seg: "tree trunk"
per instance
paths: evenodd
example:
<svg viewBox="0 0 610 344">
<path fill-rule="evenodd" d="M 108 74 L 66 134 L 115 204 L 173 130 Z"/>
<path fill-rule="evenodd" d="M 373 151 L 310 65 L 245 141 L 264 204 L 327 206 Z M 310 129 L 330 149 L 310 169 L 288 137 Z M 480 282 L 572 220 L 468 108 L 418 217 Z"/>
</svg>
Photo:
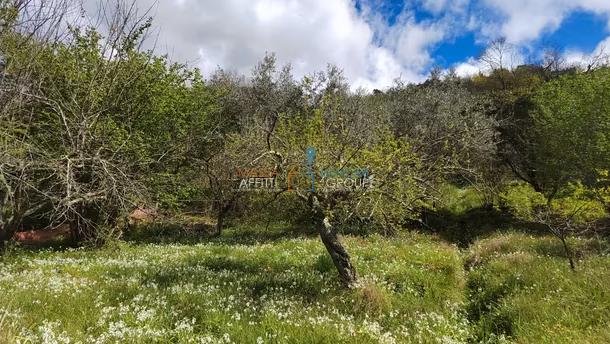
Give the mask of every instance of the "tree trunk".
<svg viewBox="0 0 610 344">
<path fill-rule="evenodd" d="M 576 269 L 575 263 L 574 261 L 572 252 L 567 243 L 565 239 L 565 237 L 561 236 L 560 238 L 563 245 L 564 250 L 569 262 L 570 267 L 572 271 L 575 271 Z"/>
<path fill-rule="evenodd" d="M 0 251 L 3 250 L 7 242 L 11 241 L 16 232 L 18 231 L 22 216 L 13 214 L 6 220 L 3 219 L 4 222 L 0 224 Z"/>
<path fill-rule="evenodd" d="M 228 203 L 222 203 L 218 205 L 217 210 L 217 216 L 216 231 L 215 236 L 220 236 L 224 227 L 224 221 L 227 215 L 231 209 L 233 205 L 233 200 L 230 200 L 226 202 Z"/>
<path fill-rule="evenodd" d="M 73 242 L 73 244 L 80 244 L 84 242 L 86 237 L 84 232 L 86 231 L 83 229 L 84 225 L 80 220 L 81 219 L 77 218 L 69 222 L 70 234 L 70 236 Z"/>
<path fill-rule="evenodd" d="M 357 283 L 357 276 L 355 268 L 351 263 L 350 257 L 347 251 L 341 242 L 336 232 L 333 228 L 328 218 L 319 205 L 317 200 L 314 195 L 313 205 L 314 215 L 315 226 L 316 225 L 321 239 L 337 270 L 341 281 L 346 287 L 351 288 Z"/>
<path fill-rule="evenodd" d="M 224 224 L 224 220 L 225 214 L 223 210 L 224 209 L 220 209 L 217 214 L 217 222 L 215 228 L 216 231 L 214 235 L 216 236 L 220 236 L 222 233 L 223 228 Z"/>
<path fill-rule="evenodd" d="M 100 224 L 100 210 L 88 203 L 82 203 L 75 206 L 76 212 L 72 213 L 73 219 L 69 223 L 72 239 L 75 244 L 91 244 L 98 245 L 103 244 L 106 239 L 109 238 L 104 237 L 97 226 Z"/>
<path fill-rule="evenodd" d="M 0 254 L 4 248 L 6 244 L 12 237 L 14 233 L 13 231 L 9 230 L 7 229 L 9 228 L 4 228 L 0 229 Z"/>
</svg>

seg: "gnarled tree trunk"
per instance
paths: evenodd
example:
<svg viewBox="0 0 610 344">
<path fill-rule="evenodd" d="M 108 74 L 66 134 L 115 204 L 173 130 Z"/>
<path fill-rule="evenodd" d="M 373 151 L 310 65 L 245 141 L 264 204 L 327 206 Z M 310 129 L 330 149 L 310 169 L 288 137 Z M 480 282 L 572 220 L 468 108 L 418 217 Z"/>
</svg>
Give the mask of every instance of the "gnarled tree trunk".
<svg viewBox="0 0 610 344">
<path fill-rule="evenodd" d="M 235 199 L 233 198 L 224 202 L 220 202 L 216 207 L 216 217 L 217 221 L 214 236 L 221 236 L 224 228 L 225 220 L 230 211 L 233 207 Z"/>
<path fill-rule="evenodd" d="M 347 251 L 341 242 L 336 232 L 332 226 L 329 219 L 324 213 L 316 197 L 312 195 L 312 200 L 311 204 L 314 215 L 314 221 L 321 239 L 335 266 L 338 271 L 341 281 L 346 287 L 350 288 L 354 286 L 357 281 L 357 275 L 354 266 L 352 265 L 350 257 Z"/>
<path fill-rule="evenodd" d="M 224 226 L 224 222 L 225 216 L 227 211 L 223 210 L 226 208 L 222 207 L 217 211 L 217 216 L 214 236 L 221 236 Z"/>
</svg>

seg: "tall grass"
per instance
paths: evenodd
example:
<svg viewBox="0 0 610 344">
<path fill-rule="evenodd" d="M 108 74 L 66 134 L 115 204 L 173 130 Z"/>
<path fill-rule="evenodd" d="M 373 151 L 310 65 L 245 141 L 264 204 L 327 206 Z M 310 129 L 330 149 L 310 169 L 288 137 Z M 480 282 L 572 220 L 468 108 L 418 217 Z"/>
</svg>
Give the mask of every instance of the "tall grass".
<svg viewBox="0 0 610 344">
<path fill-rule="evenodd" d="M 33 342 L 92 342 L 227 343 L 388 343 L 433 342 L 439 336 L 464 343 L 470 334 L 462 310 L 465 282 L 460 256 L 456 248 L 421 235 L 410 235 L 405 237 L 388 239 L 375 236 L 367 239 L 347 238 L 346 243 L 352 253 L 361 278 L 361 286 L 352 290 L 342 289 L 325 251 L 317 239 L 293 239 L 262 243 L 215 242 L 195 245 L 121 245 L 116 249 L 94 250 L 46 251 L 15 256 L 2 263 L 0 277 L 0 298 L 13 300 L 13 304 L 0 306 L 12 315 L 5 320 L 15 327 L 17 336 Z"/>
<path fill-rule="evenodd" d="M 469 250 L 466 261 L 471 270 L 468 274 L 468 313 L 473 325 L 474 338 L 480 341 L 493 341 L 499 338 L 508 338 L 524 343 L 610 343 L 610 260 L 607 243 L 581 239 L 572 239 L 572 244 L 579 256 L 577 272 L 570 271 L 560 243 L 552 237 L 535 237 L 514 233 L 494 236 L 478 242 Z"/>
</svg>

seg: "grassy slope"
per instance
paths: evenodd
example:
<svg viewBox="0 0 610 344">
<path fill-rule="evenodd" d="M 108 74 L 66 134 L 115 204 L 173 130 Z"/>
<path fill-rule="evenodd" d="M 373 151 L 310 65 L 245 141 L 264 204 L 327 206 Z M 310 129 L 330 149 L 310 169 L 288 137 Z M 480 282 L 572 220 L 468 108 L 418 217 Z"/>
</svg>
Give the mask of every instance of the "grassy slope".
<svg viewBox="0 0 610 344">
<path fill-rule="evenodd" d="M 362 278 L 362 286 L 355 290 L 340 290 L 333 266 L 317 239 L 294 239 L 255 244 L 232 234 L 216 242 L 196 245 L 127 245 L 101 251 L 21 252 L 0 264 L 0 299 L 11 301 L 0 303 L 0 338 L 32 338 L 33 343 L 48 338 L 69 338 L 74 342 L 137 342 L 338 343 L 501 342 L 505 339 L 523 343 L 610 343 L 610 257 L 599 253 L 603 248 L 590 241 L 575 241 L 580 257 L 579 272 L 571 273 L 554 238 L 537 238 L 514 233 L 498 235 L 476 242 L 462 255 L 457 248 L 425 235 L 411 234 L 398 239 L 370 238 L 345 238 Z"/>
<path fill-rule="evenodd" d="M 168 342 L 225 342 L 248 343 L 271 342 L 294 343 L 351 343 L 429 341 L 440 334 L 461 342 L 469 335 L 462 309 L 464 279 L 461 260 L 455 248 L 420 235 L 413 235 L 396 241 L 373 237 L 367 240 L 352 238 L 346 240 L 364 284 L 356 290 L 340 290 L 332 264 L 317 239 L 297 239 L 254 245 L 215 243 L 196 245 L 153 245 L 137 246 L 121 245 L 118 250 L 23 253 L 2 263 L 0 277 L 0 300 L 11 300 L 0 305 L 5 315 L 5 335 L 26 337 L 37 343 L 45 338 L 69 338 L 73 341 Z"/>
<path fill-rule="evenodd" d="M 570 271 L 559 241 L 550 237 L 541 238 L 514 233 L 494 236 L 477 242 L 470 248 L 466 261 L 471 270 L 468 274 L 469 311 L 476 337 L 481 340 L 493 338 L 493 334 L 509 336 L 521 343 L 610 343 L 610 257 L 607 253 L 607 245 L 599 245 L 599 241 L 587 240 L 572 240 L 571 244 L 579 254 L 577 272 Z"/>
</svg>

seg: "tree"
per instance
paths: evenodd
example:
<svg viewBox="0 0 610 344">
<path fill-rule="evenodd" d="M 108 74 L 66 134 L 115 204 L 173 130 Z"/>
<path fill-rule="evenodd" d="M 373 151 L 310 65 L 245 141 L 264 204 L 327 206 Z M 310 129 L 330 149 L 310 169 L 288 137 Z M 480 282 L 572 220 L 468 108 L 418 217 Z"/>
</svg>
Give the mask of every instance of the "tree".
<svg viewBox="0 0 610 344">
<path fill-rule="evenodd" d="M 261 144 L 269 150 L 271 146 L 270 141 L 281 116 L 294 116 L 302 107 L 302 91 L 293 79 L 289 64 L 278 70 L 275 55 L 269 53 L 252 71 L 251 77 L 247 80 L 220 70 L 215 73 L 210 82 L 210 87 L 217 96 L 220 107 L 212 112 L 210 122 L 214 124 L 216 136 L 208 143 L 204 154 L 195 158 L 194 162 L 200 168 L 212 210 L 217 218 L 216 235 L 220 234 L 229 213 L 243 197 L 244 192 L 234 183 L 238 177 L 247 178 L 242 172 L 250 170 L 256 174 L 261 173 L 253 170 L 252 160 L 257 156 L 263 148 L 257 146 L 255 142 L 244 141 L 238 137 L 256 134 L 262 138 Z M 265 171 L 273 173 L 273 169 Z"/>
<path fill-rule="evenodd" d="M 505 89 L 509 88 L 509 82 L 511 79 L 511 74 L 518 62 L 518 52 L 515 46 L 507 42 L 505 38 L 500 38 L 489 43 L 487 47 L 479 58 L 481 62 L 487 69 L 487 71 L 490 75 L 490 79 L 495 80 L 498 82 L 501 89 Z"/>
<path fill-rule="evenodd" d="M 26 95 L 28 91 L 37 86 L 38 81 L 35 74 L 36 64 L 44 53 L 44 45 L 54 43 L 60 31 L 60 25 L 67 2 L 59 1 L 49 4 L 42 2 L 1 0 L 0 5 L 0 246 L 10 239 L 19 226 L 23 218 L 37 213 L 45 206 L 47 195 L 37 185 L 38 181 L 44 178 L 44 166 L 42 162 L 46 157 L 45 151 L 31 142 L 29 129 L 33 116 L 31 109 L 36 106 L 37 100 Z"/>
<path fill-rule="evenodd" d="M 288 192 L 302 200 L 307 209 L 311 223 L 316 229 L 335 266 L 344 285 L 353 286 L 357 281 L 357 275 L 347 250 L 340 241 L 336 225 L 365 221 L 389 227 L 398 225 L 404 216 L 403 209 L 413 209 L 417 198 L 410 198 L 417 189 L 406 184 L 416 184 L 408 170 L 418 165 L 406 142 L 395 140 L 389 128 L 380 125 L 384 121 L 376 119 L 364 110 L 364 103 L 361 97 L 347 98 L 346 89 L 335 69 L 330 68 L 329 75 L 319 75 L 306 78 L 304 82 L 304 105 L 299 113 L 282 113 L 273 132 L 252 130 L 240 138 L 250 143 L 255 158 L 249 159 L 260 167 L 275 171 L 283 187 L 279 192 Z M 372 180 L 376 181 L 373 188 L 370 184 Z M 349 181 L 348 186 L 341 181 Z"/>
<path fill-rule="evenodd" d="M 328 95 L 319 108 L 314 109 L 311 115 L 293 119 L 282 117 L 272 140 L 272 150 L 264 152 L 262 156 L 268 156 L 267 163 L 284 177 L 284 185 L 290 184 L 289 191 L 302 200 L 310 215 L 311 224 L 315 227 L 338 272 L 342 283 L 350 288 L 357 283 L 357 275 L 347 250 L 342 244 L 337 231 L 336 225 L 364 221 L 378 224 L 385 227 L 398 226 L 408 211 L 416 208 L 418 186 L 412 172 L 417 170 L 418 160 L 403 141 L 395 140 L 391 132 L 380 128 L 370 128 L 364 120 L 347 117 L 340 107 L 341 98 Z"/>
<path fill-rule="evenodd" d="M 318 73 L 305 77 L 298 93 L 291 82 L 279 83 L 269 76 L 255 77 L 259 94 L 278 94 L 270 102 L 283 105 L 269 106 L 268 96 L 253 97 L 255 101 L 248 108 L 255 114 L 257 109 L 282 109 L 263 112 L 278 114 L 270 126 L 266 116 L 247 115 L 252 125 L 240 126 L 240 134 L 227 137 L 229 149 L 238 151 L 241 155 L 238 165 L 274 171 L 281 186 L 270 199 L 286 194 L 302 201 L 310 222 L 314 226 L 333 261 L 343 283 L 349 287 L 356 283 L 357 275 L 347 250 L 342 244 L 338 234 L 344 227 L 365 225 L 387 233 L 399 230 L 406 221 L 418 218 L 422 208 L 430 207 L 436 187 L 445 177 L 458 175 L 469 176 L 477 175 L 480 162 L 493 159 L 495 133 L 493 120 L 485 117 L 485 99 L 471 94 L 455 78 L 444 81 L 440 79 L 420 86 L 400 86 L 386 93 L 366 94 L 352 93 L 338 69 L 330 67 L 326 73 Z M 271 60 L 265 59 L 267 68 L 258 67 L 256 71 L 271 70 Z M 278 86 L 277 92 L 259 92 Z M 294 95 L 285 98 L 281 94 Z"/>
<path fill-rule="evenodd" d="M 2 38 L 2 51 L 6 61 L 5 73 L 11 75 L 11 100 L 19 99 L 18 107 L 14 101 L 5 101 L 2 120 L 10 123 L 2 133 L 7 153 L 2 155 L 2 199 L 13 203 L 3 207 L 3 218 L 8 218 L 11 224 L 3 225 L 7 237 L 24 216 L 43 208 L 45 212 L 36 215 L 46 218 L 49 223 L 69 222 L 76 240 L 96 242 L 113 233 L 121 213 L 146 199 L 143 184 L 147 177 L 165 171 L 158 168 L 162 164 L 176 168 L 207 143 L 208 124 L 206 118 L 210 98 L 200 75 L 180 65 L 170 65 L 164 57 L 153 57 L 152 52 L 140 52 L 139 48 L 151 23 L 151 19 L 138 16 L 136 5 L 120 2 L 102 4 L 101 12 L 107 20 L 104 37 L 96 28 L 72 26 L 62 40 L 48 41 L 34 37 L 23 41 L 24 32 L 18 32 Z M 170 124 L 164 128 L 157 124 Z"/>
<path fill-rule="evenodd" d="M 531 97 L 524 98 L 514 106 L 519 117 L 514 118 L 513 126 L 504 130 L 505 144 L 503 151 L 505 160 L 519 178 L 533 186 L 535 190 L 544 194 L 550 204 L 559 190 L 569 182 L 582 181 L 591 187 L 599 178 L 600 174 L 610 166 L 609 140 L 610 124 L 610 106 L 606 100 L 610 94 L 609 73 L 608 69 L 604 68 L 591 72 L 563 76 L 540 86 Z"/>
<path fill-rule="evenodd" d="M 497 163 L 496 152 L 497 134 L 497 123 L 495 119 L 487 115 L 492 105 L 489 97 L 485 95 L 478 95 L 468 90 L 460 80 L 451 76 L 443 80 L 428 81 L 421 85 L 404 85 L 398 84 L 381 97 L 380 108 L 389 115 L 395 135 L 407 140 L 424 163 L 425 173 L 419 177 L 429 185 L 428 191 L 432 192 L 436 184 L 443 180 L 465 180 L 474 185 L 482 185 L 494 179 Z M 491 202 L 493 198 L 490 194 L 487 198 Z"/>
<path fill-rule="evenodd" d="M 550 233 L 560 240 L 571 270 L 576 271 L 576 266 L 574 253 L 567 240 L 572 236 L 578 233 L 579 228 L 592 226 L 589 224 L 576 223 L 575 217 L 583 210 L 581 207 L 575 209 L 569 214 L 563 214 L 549 207 L 543 207 L 534 214 L 534 219 L 539 223 L 544 225 Z"/>
</svg>

